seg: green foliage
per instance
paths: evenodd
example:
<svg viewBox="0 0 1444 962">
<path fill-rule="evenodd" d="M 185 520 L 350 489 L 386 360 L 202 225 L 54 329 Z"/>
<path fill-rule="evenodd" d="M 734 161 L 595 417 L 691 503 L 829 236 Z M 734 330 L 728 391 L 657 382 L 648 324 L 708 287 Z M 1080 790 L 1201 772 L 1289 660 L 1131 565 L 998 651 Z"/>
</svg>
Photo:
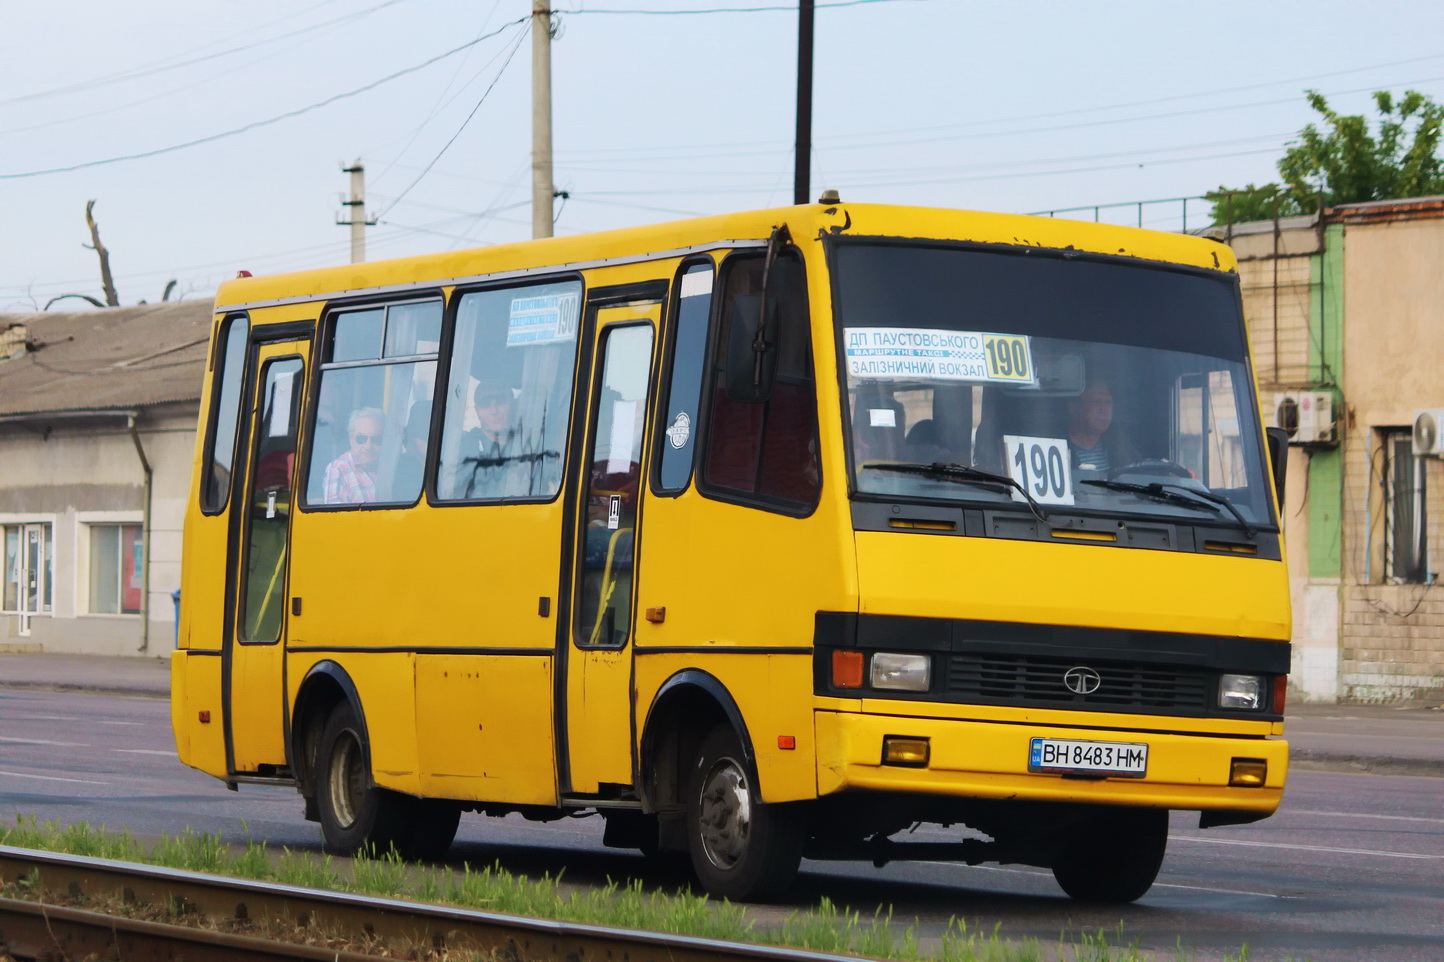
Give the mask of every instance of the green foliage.
<svg viewBox="0 0 1444 962">
<path fill-rule="evenodd" d="M 1377 91 L 1373 96 L 1379 114 L 1375 132 L 1364 115 L 1338 115 L 1319 92 L 1307 91 L 1308 103 L 1323 118 L 1321 127 L 1311 123 L 1288 146 L 1277 166 L 1282 181 L 1257 187 L 1221 188 L 1205 195 L 1213 204 L 1213 218 L 1216 225 L 1317 212 L 1321 201 L 1325 206 L 1422 196 L 1444 193 L 1444 161 L 1438 153 L 1444 116 L 1444 106 L 1419 91 L 1407 91 L 1398 101 L 1389 91 Z"/>
</svg>

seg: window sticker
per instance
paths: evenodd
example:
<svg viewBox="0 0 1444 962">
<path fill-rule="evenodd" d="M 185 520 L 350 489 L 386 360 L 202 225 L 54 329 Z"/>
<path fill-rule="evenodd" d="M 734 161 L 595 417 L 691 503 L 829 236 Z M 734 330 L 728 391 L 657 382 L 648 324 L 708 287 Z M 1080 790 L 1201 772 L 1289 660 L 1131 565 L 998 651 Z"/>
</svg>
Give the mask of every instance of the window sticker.
<svg viewBox="0 0 1444 962">
<path fill-rule="evenodd" d="M 1009 474 L 1020 485 L 1038 502 L 1044 504 L 1071 505 L 1075 503 L 1070 467 L 1070 456 L 1066 439 L 1005 435 L 1004 442 Z"/>
<path fill-rule="evenodd" d="M 896 427 L 896 412 L 890 408 L 883 408 L 881 409 L 869 409 L 869 422 L 871 427 Z"/>
<path fill-rule="evenodd" d="M 575 339 L 579 314 L 579 299 L 576 293 L 513 298 L 510 305 L 506 346 L 513 347 L 569 341 Z"/>
<path fill-rule="evenodd" d="M 684 448 L 689 439 L 691 431 L 691 417 L 684 411 L 677 414 L 671 426 L 666 429 L 665 433 L 672 448 L 679 449 Z"/>
<path fill-rule="evenodd" d="M 873 379 L 919 378 L 925 379 L 1022 384 L 1032 384 L 1036 380 L 1028 336 L 936 329 L 849 327 L 844 329 L 846 366 L 851 377 Z"/>
</svg>

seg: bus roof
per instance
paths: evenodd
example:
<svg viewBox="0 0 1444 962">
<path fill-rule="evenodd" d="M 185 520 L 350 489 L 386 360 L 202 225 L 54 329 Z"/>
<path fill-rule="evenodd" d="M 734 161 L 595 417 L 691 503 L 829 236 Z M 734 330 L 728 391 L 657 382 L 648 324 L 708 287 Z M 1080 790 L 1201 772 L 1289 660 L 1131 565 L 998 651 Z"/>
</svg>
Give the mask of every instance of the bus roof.
<svg viewBox="0 0 1444 962">
<path fill-rule="evenodd" d="M 1085 251 L 1233 272 L 1234 256 L 1227 246 L 1198 236 L 1047 217 L 887 205 L 837 203 L 804 205 L 704 217 L 644 226 L 384 260 L 226 281 L 217 291 L 216 311 L 353 296 L 379 289 L 434 288 L 523 271 L 575 269 L 763 241 L 775 226 L 785 223 L 798 243 L 826 234 L 873 237 L 939 239 Z"/>
</svg>

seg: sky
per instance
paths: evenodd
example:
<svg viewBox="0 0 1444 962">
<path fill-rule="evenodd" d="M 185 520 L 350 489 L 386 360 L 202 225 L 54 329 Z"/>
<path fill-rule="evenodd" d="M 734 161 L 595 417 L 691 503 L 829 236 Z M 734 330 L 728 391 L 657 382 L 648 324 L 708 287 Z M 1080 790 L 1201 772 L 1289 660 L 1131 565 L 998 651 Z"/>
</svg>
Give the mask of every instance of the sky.
<svg viewBox="0 0 1444 962">
<path fill-rule="evenodd" d="M 261 275 L 349 261 L 342 166 L 359 158 L 366 168 L 369 260 L 523 240 L 531 235 L 531 0 L 9 0 L 0 56 L 0 311 L 38 310 L 60 294 L 101 295 L 100 273 L 83 215 L 91 199 L 122 304 L 158 301 L 172 279 L 177 296 L 204 299 L 240 269 Z M 1118 221 L 1148 226 L 1178 230 L 1185 196 L 1272 179 L 1284 145 L 1314 118 L 1303 91 L 1319 89 L 1341 113 L 1372 113 L 1370 91 L 1416 89 L 1444 101 L 1444 5 L 1434 0 L 1221 0 L 1213 3 L 1113 0 L 816 0 L 812 195 L 833 187 L 845 200 L 1029 213 L 1087 207 L 1070 216 Z M 795 0 L 557 0 L 552 50 L 555 162 L 556 234 L 569 234 L 792 203 L 797 31 Z M 1190 226 L 1202 226 L 1207 204 L 1189 204 Z M 66 298 L 55 309 L 86 306 Z"/>
</svg>

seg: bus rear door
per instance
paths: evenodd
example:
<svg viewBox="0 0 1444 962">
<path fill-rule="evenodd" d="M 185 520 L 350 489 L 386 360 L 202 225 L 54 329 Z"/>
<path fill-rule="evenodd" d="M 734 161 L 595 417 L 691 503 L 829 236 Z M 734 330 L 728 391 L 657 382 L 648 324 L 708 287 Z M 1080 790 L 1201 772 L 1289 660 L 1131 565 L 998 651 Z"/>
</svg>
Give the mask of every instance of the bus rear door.
<svg viewBox="0 0 1444 962">
<path fill-rule="evenodd" d="M 285 765 L 283 677 L 287 574 L 296 457 L 309 343 L 308 339 L 255 344 L 248 368 L 258 374 L 249 382 L 251 394 L 246 405 L 249 442 L 233 479 L 233 526 L 228 540 L 227 591 L 223 667 L 228 770 L 232 773 L 253 773 Z"/>
<path fill-rule="evenodd" d="M 565 657 L 562 723 L 565 736 L 561 783 L 564 795 L 606 794 L 603 786 L 631 785 L 633 779 L 632 674 L 636 541 L 645 477 L 642 463 L 655 332 L 660 316 L 660 302 L 632 303 L 623 306 L 594 308 L 597 336 L 587 443 L 582 450 L 578 531 L 572 577 L 570 640 Z"/>
</svg>

